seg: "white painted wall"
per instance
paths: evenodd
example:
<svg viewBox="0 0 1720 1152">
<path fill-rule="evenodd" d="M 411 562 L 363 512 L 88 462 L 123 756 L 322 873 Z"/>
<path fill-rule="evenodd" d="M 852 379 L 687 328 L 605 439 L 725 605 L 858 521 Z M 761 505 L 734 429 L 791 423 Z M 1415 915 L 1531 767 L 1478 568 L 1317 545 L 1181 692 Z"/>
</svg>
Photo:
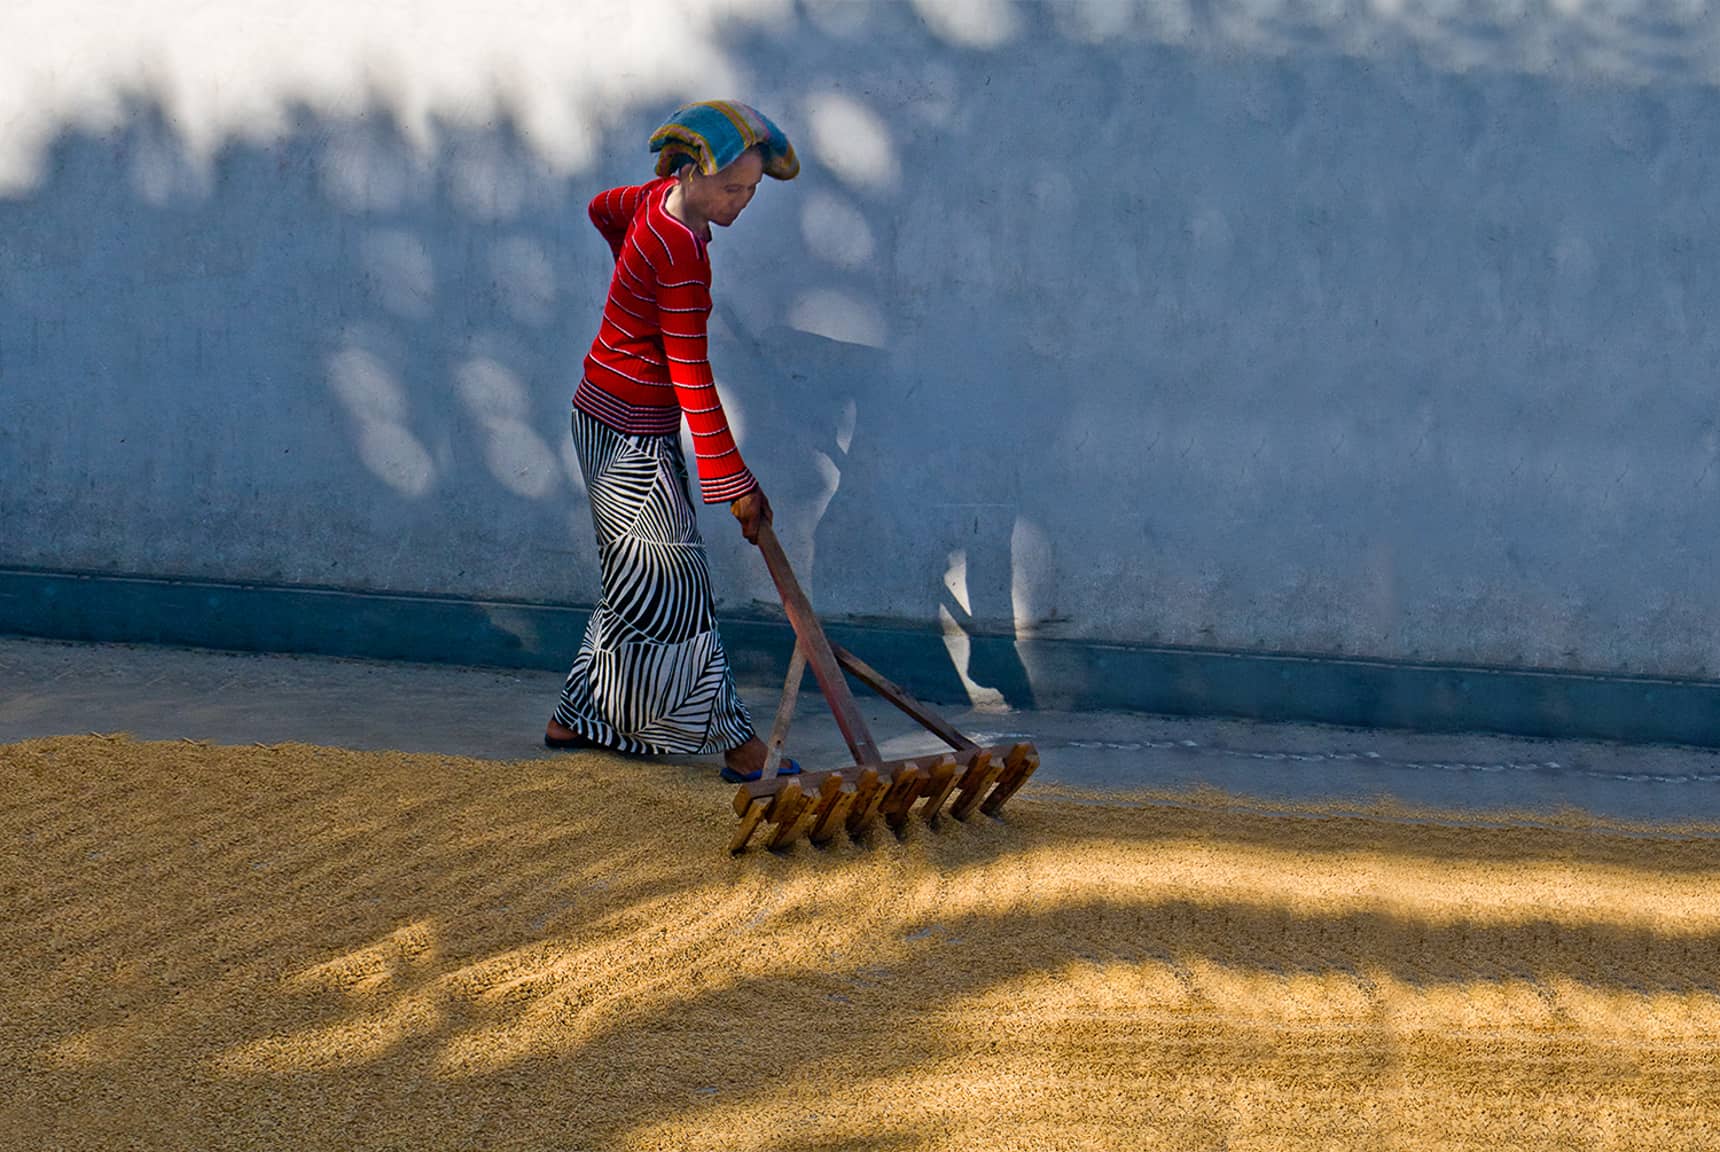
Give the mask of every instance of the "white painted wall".
<svg viewBox="0 0 1720 1152">
<path fill-rule="evenodd" d="M 1720 180 L 1720 24 L 1706 6 L 1660 0 L 1516 4 L 925 0 L 400 3 L 15 0 L 0 11 L 0 563 L 590 603 L 597 569 L 565 414 L 607 281 L 607 253 L 583 215 L 592 193 L 649 175 L 644 136 L 681 99 L 734 95 L 777 117 L 803 152 L 803 178 L 768 188 L 717 246 L 714 360 L 748 456 L 825 612 L 928 622 L 975 626 L 1054 636 L 1691 675 L 1715 675 L 1720 428 L 1713 385 L 1720 250 L 1709 221 Z M 772 598 L 768 578 L 720 508 L 705 519 L 725 605 Z M 1021 668 L 972 669 L 974 691 L 1015 695 L 1035 673 L 1027 644 Z"/>
</svg>

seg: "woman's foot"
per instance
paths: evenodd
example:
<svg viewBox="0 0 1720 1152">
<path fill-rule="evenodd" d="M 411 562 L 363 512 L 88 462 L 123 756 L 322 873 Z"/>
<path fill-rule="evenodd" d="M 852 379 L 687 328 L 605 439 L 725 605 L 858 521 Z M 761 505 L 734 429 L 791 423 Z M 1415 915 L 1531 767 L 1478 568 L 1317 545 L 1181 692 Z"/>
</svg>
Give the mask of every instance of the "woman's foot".
<svg viewBox="0 0 1720 1152">
<path fill-rule="evenodd" d="M 585 738 L 572 729 L 561 724 L 552 717 L 548 722 L 544 738 L 545 747 L 560 749 L 575 748 L 599 748 L 603 746 Z"/>
<path fill-rule="evenodd" d="M 741 776 L 751 776 L 762 769 L 767 753 L 766 745 L 755 736 L 743 744 L 724 753 L 725 766 L 732 772 Z"/>
<path fill-rule="evenodd" d="M 724 753 L 725 767 L 722 774 L 724 779 L 730 782 L 750 782 L 761 777 L 768 750 L 766 745 L 755 736 L 745 743 Z M 777 774 L 781 776 L 800 774 L 801 769 L 797 762 L 785 756 L 780 759 Z"/>
</svg>

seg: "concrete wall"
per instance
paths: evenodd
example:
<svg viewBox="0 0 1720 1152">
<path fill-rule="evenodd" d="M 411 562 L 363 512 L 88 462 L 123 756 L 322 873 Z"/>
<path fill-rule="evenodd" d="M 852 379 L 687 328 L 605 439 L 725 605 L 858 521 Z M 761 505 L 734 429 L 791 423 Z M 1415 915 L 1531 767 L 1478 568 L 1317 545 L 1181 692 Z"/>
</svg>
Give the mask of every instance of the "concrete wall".
<svg viewBox="0 0 1720 1152">
<path fill-rule="evenodd" d="M 1702 677 L 1720 660 L 1720 430 L 1714 389 L 1720 242 L 1708 224 L 1720 181 L 1720 33 L 1707 8 L 1661 0 L 1534 7 L 1153 0 L 528 3 L 147 5 L 145 16 L 67 0 L 0 12 L 0 360 L 0 564 L 590 603 L 597 566 L 565 415 L 608 274 L 606 251 L 583 217 L 593 192 L 647 177 L 646 133 L 680 99 L 733 94 L 778 117 L 804 155 L 801 179 L 769 187 L 715 247 L 714 361 L 744 445 L 824 613 L 946 624 L 961 668 L 961 631 Z M 773 598 L 765 571 L 719 507 L 705 518 L 720 596 L 731 611 Z M 975 696 L 1029 697 L 1037 673 L 1026 643 L 1019 657 L 968 669 Z"/>
</svg>

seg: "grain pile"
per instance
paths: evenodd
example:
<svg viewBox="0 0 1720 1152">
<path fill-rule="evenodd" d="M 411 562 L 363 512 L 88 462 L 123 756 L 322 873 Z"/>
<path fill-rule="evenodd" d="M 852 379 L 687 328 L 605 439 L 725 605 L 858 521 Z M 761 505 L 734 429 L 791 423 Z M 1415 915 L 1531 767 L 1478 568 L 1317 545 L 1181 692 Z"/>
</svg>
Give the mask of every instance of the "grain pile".
<svg viewBox="0 0 1720 1152">
<path fill-rule="evenodd" d="M 8 1149 L 1010 1149 L 1694 1149 L 1720 1144 L 1720 840 L 1594 826 L 1464 827 L 1211 803 L 1092 804 L 1030 792 L 1014 800 L 1007 821 L 819 849 L 726 858 L 730 790 L 691 770 L 590 756 L 510 763 L 288 746 L 232 749 L 93 736 L 0 746 L 0 1147 Z"/>
</svg>

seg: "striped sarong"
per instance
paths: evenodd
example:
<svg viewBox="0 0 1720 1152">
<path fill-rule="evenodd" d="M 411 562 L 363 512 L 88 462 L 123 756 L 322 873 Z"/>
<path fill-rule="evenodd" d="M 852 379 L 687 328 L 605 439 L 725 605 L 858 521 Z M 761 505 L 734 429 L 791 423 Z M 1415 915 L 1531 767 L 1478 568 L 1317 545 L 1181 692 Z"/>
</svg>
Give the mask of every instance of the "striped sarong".
<svg viewBox="0 0 1720 1152">
<path fill-rule="evenodd" d="M 624 435 L 577 408 L 572 416 L 572 435 L 586 482 L 599 550 L 602 592 L 556 708 L 555 719 L 588 740 L 625 752 L 639 754 L 707 754 L 733 749 L 753 736 L 753 722 L 737 692 L 716 625 L 707 557 L 698 529 L 680 437 L 675 435 Z"/>
</svg>

